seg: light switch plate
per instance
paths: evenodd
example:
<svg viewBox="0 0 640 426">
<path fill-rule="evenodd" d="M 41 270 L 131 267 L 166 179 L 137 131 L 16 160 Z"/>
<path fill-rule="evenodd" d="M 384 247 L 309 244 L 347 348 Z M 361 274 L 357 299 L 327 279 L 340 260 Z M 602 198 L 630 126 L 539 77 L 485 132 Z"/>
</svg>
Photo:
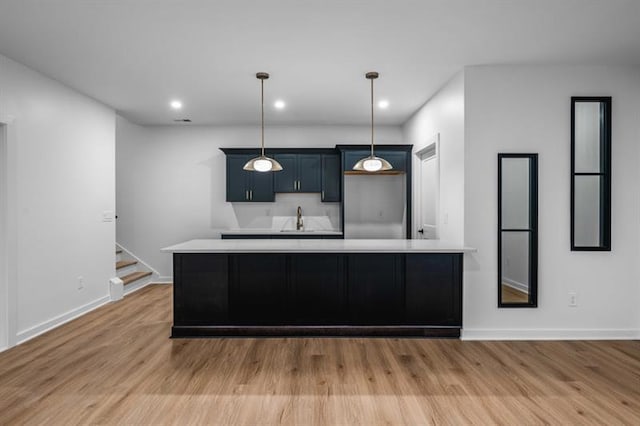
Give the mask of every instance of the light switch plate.
<svg viewBox="0 0 640 426">
<path fill-rule="evenodd" d="M 115 215 L 114 211 L 103 211 L 102 216 L 102 221 L 105 222 L 113 222 L 115 219 Z"/>
</svg>

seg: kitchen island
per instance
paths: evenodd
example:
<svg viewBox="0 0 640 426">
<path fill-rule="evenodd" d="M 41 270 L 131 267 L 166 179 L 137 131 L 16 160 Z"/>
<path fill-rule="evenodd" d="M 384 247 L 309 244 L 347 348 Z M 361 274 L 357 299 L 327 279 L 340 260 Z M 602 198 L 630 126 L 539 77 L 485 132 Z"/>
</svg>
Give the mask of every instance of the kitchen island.
<svg viewBox="0 0 640 426">
<path fill-rule="evenodd" d="M 295 240 L 193 240 L 162 249 L 173 254 L 174 274 L 174 320 L 171 337 L 324 335 L 365 336 L 414 336 L 459 337 L 462 324 L 462 276 L 463 254 L 473 249 L 437 240 Z"/>
</svg>

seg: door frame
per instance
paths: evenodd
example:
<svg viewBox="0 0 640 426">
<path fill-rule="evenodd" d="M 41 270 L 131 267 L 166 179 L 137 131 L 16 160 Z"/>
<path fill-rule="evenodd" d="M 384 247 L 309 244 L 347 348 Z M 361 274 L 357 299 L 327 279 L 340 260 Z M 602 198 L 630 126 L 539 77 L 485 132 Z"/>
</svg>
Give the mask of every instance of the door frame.
<svg viewBox="0 0 640 426">
<path fill-rule="evenodd" d="M 0 179 L 0 299 L 2 304 L 0 308 L 0 314 L 4 317 L 2 323 L 5 329 L 0 335 L 0 351 L 16 346 L 17 336 L 17 258 L 18 254 L 17 245 L 18 237 L 16 208 L 17 192 L 16 185 L 17 181 L 16 177 L 17 157 L 15 130 L 15 121 L 13 116 L 0 114 L 0 171 L 2 175 Z"/>
<path fill-rule="evenodd" d="M 419 235 L 419 231 L 422 227 L 422 210 L 424 193 L 423 190 L 423 167 L 424 161 L 429 159 L 434 158 L 436 170 L 435 218 L 436 224 L 436 239 L 440 238 L 441 225 L 440 220 L 440 137 L 440 133 L 437 133 L 429 138 L 425 146 L 421 149 L 415 152 L 417 158 L 419 163 L 419 181 L 416 186 L 418 190 L 418 200 L 417 217 L 415 229 L 416 235 Z"/>
</svg>

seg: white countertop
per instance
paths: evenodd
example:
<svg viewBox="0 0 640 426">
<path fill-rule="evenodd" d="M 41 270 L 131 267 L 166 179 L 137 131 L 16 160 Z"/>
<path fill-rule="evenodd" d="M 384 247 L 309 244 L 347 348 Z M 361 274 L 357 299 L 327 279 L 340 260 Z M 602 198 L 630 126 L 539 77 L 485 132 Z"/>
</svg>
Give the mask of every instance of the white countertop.
<svg viewBox="0 0 640 426">
<path fill-rule="evenodd" d="M 347 252 L 362 253 L 460 253 L 476 252 L 476 249 L 450 243 L 440 240 L 404 240 L 400 239 L 378 240 L 352 239 L 332 239 L 328 240 L 316 239 L 294 239 L 272 240 L 265 239 L 235 240 L 207 239 L 195 239 L 161 249 L 163 252 L 176 253 L 343 253 Z"/>
<path fill-rule="evenodd" d="M 222 235 L 341 235 L 344 233 L 342 231 L 330 230 L 308 230 L 302 231 L 290 230 L 284 231 L 272 229 L 256 229 L 244 228 L 242 229 L 234 229 L 226 231 L 221 232 Z"/>
</svg>

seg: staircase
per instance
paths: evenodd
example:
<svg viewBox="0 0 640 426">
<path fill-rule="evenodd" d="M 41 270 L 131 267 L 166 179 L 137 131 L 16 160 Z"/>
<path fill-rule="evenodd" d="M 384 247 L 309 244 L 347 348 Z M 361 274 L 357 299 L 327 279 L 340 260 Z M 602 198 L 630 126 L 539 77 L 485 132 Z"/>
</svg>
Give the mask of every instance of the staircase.
<svg viewBox="0 0 640 426">
<path fill-rule="evenodd" d="M 124 294 L 126 295 L 145 286 L 151 282 L 153 278 L 153 272 L 128 253 L 119 247 L 116 247 L 116 262 L 115 266 L 117 276 L 124 282 Z"/>
</svg>

